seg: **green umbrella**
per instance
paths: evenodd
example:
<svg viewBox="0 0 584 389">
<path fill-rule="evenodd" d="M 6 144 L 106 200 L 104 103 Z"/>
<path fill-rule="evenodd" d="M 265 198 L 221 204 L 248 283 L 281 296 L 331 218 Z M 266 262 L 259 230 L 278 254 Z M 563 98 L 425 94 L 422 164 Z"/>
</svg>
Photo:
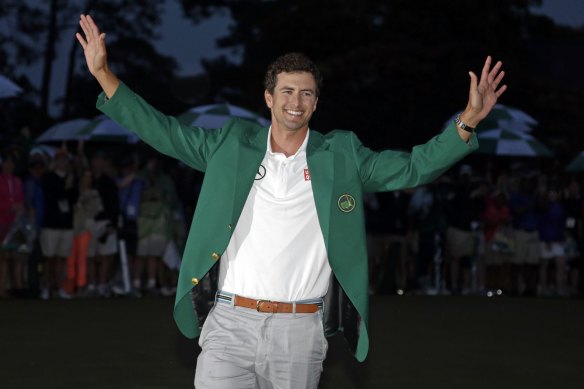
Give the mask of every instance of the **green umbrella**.
<svg viewBox="0 0 584 389">
<path fill-rule="evenodd" d="M 584 171 L 584 151 L 582 151 L 567 165 L 566 170 L 566 171 L 573 172 L 580 172 Z"/>
<path fill-rule="evenodd" d="M 545 145 L 529 134 L 524 132 L 497 129 L 477 132 L 477 136 L 479 140 L 479 148 L 478 152 L 488 154 L 503 156 L 538 157 L 551 157 L 553 154 Z"/>
<path fill-rule="evenodd" d="M 501 104 L 497 104 L 485 119 L 481 121 L 476 130 L 478 132 L 497 129 L 507 130 L 521 132 L 530 132 L 538 123 L 533 117 L 521 110 Z M 448 124 L 455 118 L 456 114 L 446 123 Z"/>
<path fill-rule="evenodd" d="M 192 126 L 207 128 L 220 128 L 228 121 L 233 118 L 241 118 L 255 123 L 263 127 L 269 126 L 270 122 L 262 116 L 256 113 L 234 105 L 226 103 L 221 104 L 214 104 L 201 106 L 192 108 L 178 117 L 179 121 Z"/>
</svg>

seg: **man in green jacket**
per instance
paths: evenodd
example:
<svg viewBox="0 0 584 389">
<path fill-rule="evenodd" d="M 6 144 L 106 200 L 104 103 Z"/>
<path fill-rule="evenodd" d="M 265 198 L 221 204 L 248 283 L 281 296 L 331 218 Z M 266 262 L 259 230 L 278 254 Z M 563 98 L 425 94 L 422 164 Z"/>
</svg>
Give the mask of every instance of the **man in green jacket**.
<svg viewBox="0 0 584 389">
<path fill-rule="evenodd" d="M 327 348 L 326 336 L 342 330 L 358 361 L 364 360 L 368 350 L 368 272 L 362 200 L 363 192 L 386 191 L 417 186 L 432 181 L 478 145 L 472 129 L 488 114 L 507 87 L 499 85 L 504 75 L 499 61 L 491 69 L 491 57 L 487 58 L 480 79 L 470 71 L 469 101 L 464 111 L 439 135 L 408 153 L 391 151 L 374 152 L 362 145 L 353 132 L 335 131 L 325 135 L 309 129 L 309 121 L 317 106 L 322 78 L 316 66 L 302 54 L 292 53 L 280 57 L 269 67 L 265 79 L 265 101 L 271 112 L 271 127 L 265 128 L 240 120 L 231 120 L 223 128 L 211 130 L 186 126 L 154 109 L 122 83 L 107 67 L 105 38 L 89 15 L 82 15 L 80 22 L 84 35 L 77 34 L 90 71 L 103 89 L 97 104 L 98 108 L 162 153 L 176 158 L 206 174 L 183 256 L 175 303 L 174 318 L 181 332 L 190 338 L 198 336 L 202 351 L 198 359 L 194 385 L 198 388 L 317 388 Z M 210 312 L 205 307 L 202 278 L 218 263 L 219 267 L 218 290 Z"/>
</svg>

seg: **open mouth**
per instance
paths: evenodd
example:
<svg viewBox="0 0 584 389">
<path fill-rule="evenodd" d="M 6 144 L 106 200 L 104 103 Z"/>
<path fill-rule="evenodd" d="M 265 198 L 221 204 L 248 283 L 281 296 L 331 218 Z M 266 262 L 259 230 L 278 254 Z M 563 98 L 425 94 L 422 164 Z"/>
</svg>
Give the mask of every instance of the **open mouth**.
<svg viewBox="0 0 584 389">
<path fill-rule="evenodd" d="M 285 110 L 286 113 L 292 116 L 299 117 L 302 115 L 302 111 L 290 110 Z"/>
</svg>

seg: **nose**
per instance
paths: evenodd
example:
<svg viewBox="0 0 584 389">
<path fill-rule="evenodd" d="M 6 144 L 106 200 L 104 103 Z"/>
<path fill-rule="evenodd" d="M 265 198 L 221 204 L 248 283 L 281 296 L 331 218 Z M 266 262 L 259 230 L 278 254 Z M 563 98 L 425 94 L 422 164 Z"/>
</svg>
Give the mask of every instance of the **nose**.
<svg viewBox="0 0 584 389">
<path fill-rule="evenodd" d="M 294 106 L 296 108 L 301 106 L 301 94 L 299 93 L 294 93 L 291 97 L 290 101 Z"/>
</svg>

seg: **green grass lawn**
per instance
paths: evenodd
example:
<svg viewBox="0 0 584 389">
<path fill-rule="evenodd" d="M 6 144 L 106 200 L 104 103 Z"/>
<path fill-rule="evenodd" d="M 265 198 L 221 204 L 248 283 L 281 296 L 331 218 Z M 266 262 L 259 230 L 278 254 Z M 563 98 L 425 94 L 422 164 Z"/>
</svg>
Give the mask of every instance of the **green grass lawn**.
<svg viewBox="0 0 584 389">
<path fill-rule="evenodd" d="M 454 297 L 375 296 L 371 302 L 371 346 L 368 358 L 363 364 L 354 360 L 342 337 L 331 338 L 320 389 L 367 388 L 584 388 L 584 300 Z M 85 300 L 60 301 L 14 300 L 0 301 L 0 389 L 38 388 L 91 389 L 96 388 L 192 388 L 198 347 L 194 341 L 182 338 L 172 320 L 173 299 L 159 298 L 139 299 Z"/>
</svg>

